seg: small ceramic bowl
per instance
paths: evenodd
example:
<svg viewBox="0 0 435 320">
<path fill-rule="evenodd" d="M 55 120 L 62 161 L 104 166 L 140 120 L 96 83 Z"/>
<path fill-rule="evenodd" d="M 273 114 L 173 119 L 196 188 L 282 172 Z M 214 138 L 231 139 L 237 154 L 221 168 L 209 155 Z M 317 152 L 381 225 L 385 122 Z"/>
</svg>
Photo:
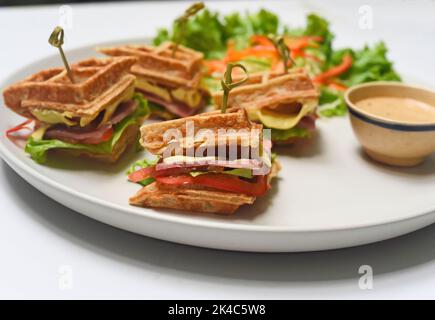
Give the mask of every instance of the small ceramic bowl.
<svg viewBox="0 0 435 320">
<path fill-rule="evenodd" d="M 374 160 L 391 165 L 398 166 L 414 166 L 423 162 L 425 158 L 435 151 L 435 122 L 419 123 L 415 123 L 393 120 L 377 116 L 360 109 L 356 104 L 359 100 L 375 97 L 384 97 L 411 98 L 428 104 L 435 107 L 435 92 L 428 89 L 396 82 L 372 82 L 349 88 L 345 94 L 345 100 L 349 109 L 351 125 L 356 136 L 366 153 Z"/>
</svg>

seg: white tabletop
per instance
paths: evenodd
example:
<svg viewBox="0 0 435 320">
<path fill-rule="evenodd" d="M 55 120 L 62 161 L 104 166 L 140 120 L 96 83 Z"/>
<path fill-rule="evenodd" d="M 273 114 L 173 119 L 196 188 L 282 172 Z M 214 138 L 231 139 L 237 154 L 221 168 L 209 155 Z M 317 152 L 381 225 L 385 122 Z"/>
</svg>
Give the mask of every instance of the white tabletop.
<svg viewBox="0 0 435 320">
<path fill-rule="evenodd" d="M 136 235 L 96 222 L 62 206 L 44 195 L 23 180 L 1 161 L 0 166 L 0 201 L 2 209 L 0 224 L 0 298 L 166 298 L 203 299 L 228 298 L 264 299 L 345 298 L 435 298 L 435 225 L 396 239 L 361 247 L 327 252 L 288 254 L 262 254 L 227 252 L 178 245 Z M 262 6 L 277 12 L 286 23 L 296 26 L 303 24 L 307 12 L 318 12 L 329 19 L 335 32 L 337 46 L 358 46 L 384 38 L 390 50 L 390 57 L 395 61 L 398 71 L 408 78 L 430 86 L 435 86 L 434 42 L 435 24 L 435 1 L 333 1 L 243 2 L 211 2 L 207 6 L 224 11 L 255 9 Z M 72 24 L 66 29 L 65 50 L 92 43 L 153 35 L 157 27 L 166 26 L 186 7 L 185 3 L 165 2 L 158 3 L 93 4 L 72 6 Z M 53 48 L 47 44 L 47 36 L 53 26 L 66 21 L 70 9 L 57 6 L 0 8 L 0 24 L 2 47 L 0 51 L 0 78 L 4 77 L 32 61 L 53 53 Z M 359 267 L 368 264 L 373 270 L 373 289 L 363 290 L 359 284 Z M 359 29 L 360 16 L 367 10 L 367 3 L 373 11 L 373 29 Z"/>
</svg>

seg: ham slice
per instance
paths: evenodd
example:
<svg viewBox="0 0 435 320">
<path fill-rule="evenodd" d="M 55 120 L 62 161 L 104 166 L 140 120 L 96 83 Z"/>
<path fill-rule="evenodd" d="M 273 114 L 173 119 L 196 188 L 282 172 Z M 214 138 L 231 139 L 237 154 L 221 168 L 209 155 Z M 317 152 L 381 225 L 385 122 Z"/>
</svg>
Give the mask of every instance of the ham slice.
<svg viewBox="0 0 435 320">
<path fill-rule="evenodd" d="M 120 122 L 132 113 L 137 108 L 137 101 L 130 100 L 120 104 L 115 112 L 107 123 L 100 127 L 96 127 L 92 124 L 86 127 L 76 127 L 56 126 L 48 129 L 43 138 L 50 139 L 56 139 L 71 143 L 99 144 L 110 139 L 113 134 L 113 125 L 114 125 Z"/>
<path fill-rule="evenodd" d="M 118 123 L 134 112 L 137 107 L 138 103 L 136 100 L 130 100 L 120 104 L 114 113 L 109 121 L 113 125 Z"/>
<path fill-rule="evenodd" d="M 146 99 L 154 103 L 161 105 L 167 109 L 170 112 L 174 114 L 179 117 L 187 117 L 192 115 L 201 107 L 195 108 L 191 108 L 181 103 L 178 103 L 173 101 L 169 102 L 165 100 L 147 92 L 140 90 L 139 90 L 143 95 Z"/>
<path fill-rule="evenodd" d="M 312 114 L 314 115 L 308 115 L 303 117 L 298 124 L 297 127 L 303 128 L 309 131 L 314 131 L 315 129 L 315 122 L 317 118 L 316 115 Z"/>
<path fill-rule="evenodd" d="M 56 139 L 71 143 L 75 143 L 98 144 L 102 142 L 107 141 L 112 136 L 113 132 L 112 124 L 108 124 L 96 129 L 90 131 L 80 132 L 75 130 L 61 129 L 50 129 L 45 133 L 44 138 L 49 139 Z"/>
</svg>

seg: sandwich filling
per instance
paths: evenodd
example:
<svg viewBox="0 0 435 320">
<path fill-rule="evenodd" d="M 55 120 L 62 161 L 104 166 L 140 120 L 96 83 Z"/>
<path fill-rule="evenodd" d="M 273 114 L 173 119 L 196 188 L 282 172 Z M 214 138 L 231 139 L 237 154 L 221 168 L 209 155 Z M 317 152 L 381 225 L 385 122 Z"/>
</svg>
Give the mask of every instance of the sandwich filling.
<svg viewBox="0 0 435 320">
<path fill-rule="evenodd" d="M 256 110 L 247 108 L 247 112 L 251 121 L 262 122 L 265 128 L 271 129 L 272 141 L 286 141 L 293 138 L 309 138 L 315 129 L 315 121 L 317 117 L 315 112 L 317 105 L 317 100 L 309 100 L 305 101 L 301 101 L 284 104 L 280 104 L 274 107 L 266 107 Z"/>
<path fill-rule="evenodd" d="M 241 108 L 246 110 L 251 121 L 259 122 L 263 124 L 265 128 L 271 129 L 272 137 L 272 141 L 287 141 L 291 139 L 307 138 L 310 137 L 315 128 L 316 112 L 318 101 L 318 93 L 311 80 L 306 73 L 302 70 L 295 69 L 286 74 L 275 73 L 257 74 L 252 75 L 245 84 L 233 90 L 228 102 L 230 106 Z M 218 108 L 222 103 L 223 95 L 221 91 L 213 94 L 214 103 Z"/>
<path fill-rule="evenodd" d="M 174 115 L 178 117 L 184 117 L 191 116 L 204 106 L 206 101 L 202 92 L 198 89 L 186 87 L 180 87 L 174 88 L 148 80 L 142 77 L 137 77 L 136 86 L 137 90 L 143 94 L 152 104 L 150 106 L 153 113 L 158 116 L 167 119 L 174 118 Z"/>
<path fill-rule="evenodd" d="M 159 156 L 154 161 L 142 160 L 134 163 L 128 172 L 129 181 L 141 184 L 143 187 L 155 182 L 161 188 L 180 188 L 210 190 L 220 191 L 246 195 L 255 197 L 264 195 L 270 187 L 269 183 L 270 181 L 269 176 L 275 157 L 263 152 L 261 159 L 247 159 L 239 158 L 235 159 L 221 158 L 213 156 L 191 157 L 184 155 L 172 156 L 164 158 Z"/>
<path fill-rule="evenodd" d="M 122 102 L 114 107 L 110 106 L 99 113 L 95 119 L 85 126 L 80 126 L 80 119 L 67 119 L 75 124 L 73 125 L 65 123 L 64 118 L 57 118 L 51 115 L 47 116 L 48 112 L 36 122 L 34 132 L 29 138 L 25 147 L 25 151 L 30 154 L 33 160 L 41 163 L 46 161 L 46 152 L 53 149 L 64 149 L 79 150 L 95 154 L 108 154 L 112 153 L 115 146 L 131 125 L 138 126 L 141 119 L 149 115 L 149 109 L 146 100 L 140 94 L 136 94 L 130 99 Z"/>
<path fill-rule="evenodd" d="M 166 119 L 172 119 L 178 117 L 183 118 L 197 113 L 205 104 L 206 91 L 199 88 L 199 83 L 202 76 L 201 65 L 202 67 L 203 54 L 182 46 L 178 45 L 174 56 L 173 51 L 175 44 L 171 42 L 166 42 L 156 47 L 144 45 L 127 45 L 115 47 L 98 48 L 98 51 L 110 56 L 126 56 L 138 58 L 136 62 L 129 71 L 136 77 L 136 89 L 144 95 L 150 102 L 150 109 L 153 115 Z"/>
</svg>

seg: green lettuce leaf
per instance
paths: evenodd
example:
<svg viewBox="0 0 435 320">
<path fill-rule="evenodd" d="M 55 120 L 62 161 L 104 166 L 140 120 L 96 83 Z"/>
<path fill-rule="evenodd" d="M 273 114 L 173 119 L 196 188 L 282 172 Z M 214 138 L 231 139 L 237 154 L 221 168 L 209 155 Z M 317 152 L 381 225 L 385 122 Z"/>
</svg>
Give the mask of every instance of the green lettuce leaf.
<svg viewBox="0 0 435 320">
<path fill-rule="evenodd" d="M 284 141 L 288 139 L 293 137 L 308 138 L 310 135 L 309 131 L 304 128 L 294 127 L 286 130 L 272 129 L 271 130 L 271 136 L 272 140 L 279 141 Z"/>
<path fill-rule="evenodd" d="M 184 36 L 181 40 L 181 44 L 194 49 L 205 53 L 206 57 L 210 58 L 213 57 L 217 58 L 222 56 L 225 50 L 226 42 L 224 28 L 219 18 L 217 13 L 213 13 L 206 9 L 203 10 L 197 15 L 189 20 L 184 31 Z M 157 35 L 153 40 L 154 45 L 158 45 L 165 41 L 173 40 L 174 35 L 177 31 L 178 25 L 174 23 L 171 29 L 160 29 Z"/>
<path fill-rule="evenodd" d="M 271 12 L 262 9 L 256 13 L 241 15 L 238 13 L 233 13 L 223 17 L 216 13 L 205 9 L 188 21 L 185 30 L 184 36 L 181 42 L 184 45 L 204 53 L 206 58 L 211 59 L 217 59 L 224 56 L 227 48 L 227 42 L 230 38 L 235 41 L 236 48 L 240 49 L 248 46 L 250 37 L 255 34 L 277 34 L 280 24 L 277 16 Z M 153 40 L 154 45 L 158 45 L 165 41 L 173 40 L 174 31 L 178 26 L 174 23 L 171 29 L 159 29 L 157 34 Z"/>
<path fill-rule="evenodd" d="M 345 54 L 350 54 L 353 59 L 352 67 L 345 73 L 343 73 L 340 77 L 343 83 L 349 86 L 372 81 L 400 81 L 401 79 L 393 67 L 393 63 L 387 58 L 387 49 L 384 42 L 380 42 L 371 47 L 365 46 L 363 49 L 355 51 L 351 49 L 344 49 L 335 51 L 331 59 L 331 64 L 338 64 L 342 59 Z"/>
<path fill-rule="evenodd" d="M 328 68 L 329 66 L 327 62 L 329 61 L 332 54 L 332 42 L 334 38 L 333 34 L 329 28 L 329 22 L 323 18 L 315 14 L 309 14 L 307 17 L 307 22 L 306 27 L 303 33 L 306 36 L 322 36 L 323 40 L 318 48 L 313 48 L 309 50 L 309 52 L 320 59 L 325 62 L 322 68 L 324 70 Z"/>
<path fill-rule="evenodd" d="M 138 93 L 133 97 L 140 103 L 133 113 L 114 126 L 114 133 L 110 140 L 96 145 L 84 144 L 73 144 L 56 139 L 44 140 L 45 139 L 37 140 L 31 137 L 29 138 L 25 147 L 25 152 L 29 154 L 33 160 L 39 163 L 45 163 L 47 151 L 54 149 L 67 149 L 82 150 L 98 154 L 104 154 L 111 153 L 114 147 L 121 137 L 124 132 L 130 125 L 137 124 L 138 118 L 149 116 L 149 109 L 147 105 L 147 100 L 143 99 Z"/>
<path fill-rule="evenodd" d="M 319 105 L 317 113 L 325 117 L 343 116 L 347 113 L 347 109 L 342 92 L 325 87 L 321 87 L 321 94 L 319 100 Z"/>
</svg>

